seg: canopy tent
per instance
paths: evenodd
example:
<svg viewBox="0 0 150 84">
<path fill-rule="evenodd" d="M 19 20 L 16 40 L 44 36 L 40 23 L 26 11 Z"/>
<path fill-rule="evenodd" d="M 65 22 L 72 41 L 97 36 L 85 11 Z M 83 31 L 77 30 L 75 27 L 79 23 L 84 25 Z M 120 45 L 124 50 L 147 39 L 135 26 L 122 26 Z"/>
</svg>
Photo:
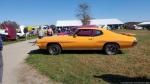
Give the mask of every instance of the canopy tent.
<svg viewBox="0 0 150 84">
<path fill-rule="evenodd" d="M 101 25 L 112 25 L 121 24 L 125 24 L 123 22 L 117 19 L 95 19 L 91 20 L 90 24 L 93 25 L 98 25 L 96 26 Z"/>
<path fill-rule="evenodd" d="M 82 24 L 83 23 L 79 20 L 58 20 L 56 24 L 57 28 L 59 26 L 81 26 Z"/>
<path fill-rule="evenodd" d="M 150 22 L 143 22 L 139 24 L 138 25 L 144 28 L 145 29 L 146 29 L 150 30 Z"/>
<path fill-rule="evenodd" d="M 139 24 L 137 25 L 150 25 L 150 22 L 143 22 Z"/>
<path fill-rule="evenodd" d="M 121 24 L 125 24 L 123 22 L 117 19 L 92 19 L 94 20 L 90 20 L 90 25 L 95 25 L 99 26 L 100 25 L 112 25 Z M 79 20 L 58 20 L 56 24 L 57 27 L 70 26 L 82 26 L 82 22 Z"/>
</svg>

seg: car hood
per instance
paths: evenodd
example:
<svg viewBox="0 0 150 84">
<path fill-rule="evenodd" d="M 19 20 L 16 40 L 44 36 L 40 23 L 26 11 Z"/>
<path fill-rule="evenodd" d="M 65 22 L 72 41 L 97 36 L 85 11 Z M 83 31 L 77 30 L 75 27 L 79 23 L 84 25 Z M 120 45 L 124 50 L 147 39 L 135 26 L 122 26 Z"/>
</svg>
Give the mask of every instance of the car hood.
<svg viewBox="0 0 150 84">
<path fill-rule="evenodd" d="M 47 36 L 42 39 L 49 39 L 52 38 L 50 39 L 61 38 L 68 37 L 70 35 L 56 35 L 52 36 Z"/>
<path fill-rule="evenodd" d="M 55 36 L 48 36 L 41 38 L 43 39 L 39 39 L 36 41 L 41 42 L 55 42 L 65 40 L 67 40 L 71 37 L 73 36 L 67 35 L 57 35 Z"/>
</svg>

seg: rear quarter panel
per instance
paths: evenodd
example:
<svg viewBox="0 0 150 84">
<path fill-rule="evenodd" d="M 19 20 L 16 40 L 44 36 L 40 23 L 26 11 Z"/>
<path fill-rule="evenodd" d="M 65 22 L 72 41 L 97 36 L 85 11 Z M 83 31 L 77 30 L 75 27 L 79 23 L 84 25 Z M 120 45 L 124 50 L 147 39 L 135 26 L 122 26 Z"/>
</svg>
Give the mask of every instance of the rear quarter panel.
<svg viewBox="0 0 150 84">
<path fill-rule="evenodd" d="M 121 48 L 125 48 L 132 47 L 132 44 L 135 38 L 136 37 L 128 36 L 124 35 L 113 32 L 109 31 L 105 30 L 107 31 L 104 31 L 104 35 L 103 40 L 105 43 L 112 42 L 118 43 L 120 47 Z"/>
</svg>

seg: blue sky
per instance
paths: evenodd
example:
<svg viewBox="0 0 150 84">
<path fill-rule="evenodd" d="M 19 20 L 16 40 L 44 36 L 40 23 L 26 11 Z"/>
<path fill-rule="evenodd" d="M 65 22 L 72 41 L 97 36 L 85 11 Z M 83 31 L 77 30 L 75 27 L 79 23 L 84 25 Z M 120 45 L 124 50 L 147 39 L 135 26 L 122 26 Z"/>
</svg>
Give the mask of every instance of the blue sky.
<svg viewBox="0 0 150 84">
<path fill-rule="evenodd" d="M 34 25 L 51 24 L 55 24 L 57 20 L 68 20 L 77 19 L 76 16 L 78 5 L 79 4 L 83 2 L 85 2 L 89 4 L 91 8 L 91 14 L 93 18 L 102 19 L 113 18 L 117 18 L 125 22 L 130 21 L 146 21 L 150 20 L 150 0 L 0 0 L 0 22 L 1 22 L 5 20 L 12 20 L 18 22 L 19 24 L 30 25 Z"/>
</svg>

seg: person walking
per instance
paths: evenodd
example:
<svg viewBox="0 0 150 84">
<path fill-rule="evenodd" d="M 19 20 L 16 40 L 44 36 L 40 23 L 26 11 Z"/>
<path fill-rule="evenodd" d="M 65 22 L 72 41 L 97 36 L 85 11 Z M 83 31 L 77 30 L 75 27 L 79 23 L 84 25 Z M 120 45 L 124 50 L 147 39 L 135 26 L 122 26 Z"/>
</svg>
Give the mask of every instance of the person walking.
<svg viewBox="0 0 150 84">
<path fill-rule="evenodd" d="M 3 59 L 2 55 L 3 45 L 1 35 L 0 38 L 0 84 L 2 84 L 2 80 L 3 72 Z"/>
<path fill-rule="evenodd" d="M 28 33 L 27 35 L 28 32 L 28 29 L 26 28 L 24 28 L 25 38 L 27 40 Z"/>
<path fill-rule="evenodd" d="M 43 29 L 42 29 L 40 25 L 38 32 L 38 38 L 40 39 L 44 37 L 45 33 Z"/>
<path fill-rule="evenodd" d="M 53 31 L 52 28 L 48 27 L 47 34 L 47 36 L 52 36 L 53 35 Z"/>
</svg>

